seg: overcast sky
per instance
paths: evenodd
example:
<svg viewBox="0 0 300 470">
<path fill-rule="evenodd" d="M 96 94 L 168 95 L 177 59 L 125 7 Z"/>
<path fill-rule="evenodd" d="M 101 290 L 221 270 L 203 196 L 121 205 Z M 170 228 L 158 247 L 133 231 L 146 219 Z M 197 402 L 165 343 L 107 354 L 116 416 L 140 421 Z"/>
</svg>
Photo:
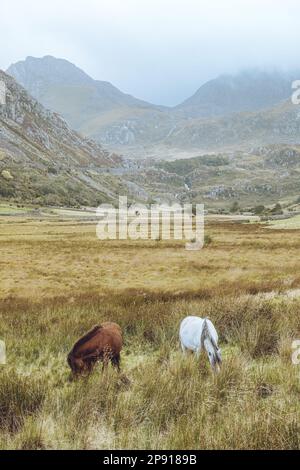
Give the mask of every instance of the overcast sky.
<svg viewBox="0 0 300 470">
<path fill-rule="evenodd" d="M 300 0 L 42 0 L 1 0 L 0 9 L 1 24 L 0 33 L 1 46 L 0 53 L 0 68 L 5 69 L 13 62 L 24 59 L 28 55 L 40 57 L 48 54 L 67 59 L 79 66 L 94 78 L 109 81 L 125 92 L 154 103 L 170 105 L 176 104 L 188 97 L 204 82 L 222 73 L 235 72 L 240 69 L 259 66 L 291 68 L 300 67 L 299 49 L 300 39 Z"/>
</svg>

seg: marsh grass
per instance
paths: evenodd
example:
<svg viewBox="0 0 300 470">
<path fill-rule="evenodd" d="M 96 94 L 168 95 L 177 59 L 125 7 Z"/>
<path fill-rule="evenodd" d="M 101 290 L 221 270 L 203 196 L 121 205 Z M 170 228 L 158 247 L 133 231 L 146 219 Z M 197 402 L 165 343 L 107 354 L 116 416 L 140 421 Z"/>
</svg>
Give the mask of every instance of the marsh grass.
<svg viewBox="0 0 300 470">
<path fill-rule="evenodd" d="M 262 226 L 218 225 L 209 227 L 209 235 L 213 241 L 198 253 L 185 252 L 181 243 L 160 241 L 142 242 L 118 241 L 99 243 L 95 238 L 95 226 L 86 224 L 18 220 L 1 223 L 0 320 L 0 337 L 6 342 L 7 366 L 0 366 L 0 449 L 195 449 L 298 449 L 300 441 L 299 368 L 291 363 L 291 342 L 300 337 L 300 299 L 280 295 L 286 290 L 300 286 L 299 234 L 265 230 Z M 124 335 L 120 375 L 110 367 L 103 373 L 99 364 L 91 376 L 75 381 L 71 380 L 66 358 L 75 340 L 93 326 L 107 320 L 116 321 L 121 325 Z M 205 354 L 197 361 L 193 355 L 181 355 L 178 338 L 179 324 L 183 317 L 190 314 L 210 317 L 219 332 L 223 358 L 222 370 L 218 375 L 212 374 Z"/>
<path fill-rule="evenodd" d="M 2 448 L 36 449 L 53 448 L 173 448 L 298 448 L 300 435 L 298 398 L 300 391 L 298 369 L 287 360 L 287 332 L 300 332 L 299 301 L 291 301 L 279 306 L 276 302 L 259 300 L 254 297 L 218 297 L 214 299 L 169 299 L 153 297 L 137 299 L 129 292 L 119 296 L 74 298 L 71 304 L 58 299 L 46 300 L 36 303 L 22 303 L 21 299 L 0 301 L 0 325 L 6 336 L 9 353 L 9 364 L 0 370 L 0 407 L 1 411 L 0 442 Z M 125 333 L 125 344 L 122 356 L 122 372 L 118 375 L 111 367 L 103 373 L 100 364 L 90 377 L 72 382 L 66 360 L 66 355 L 75 339 L 92 325 L 108 318 L 120 323 Z M 178 328 L 182 315 L 193 313 L 207 312 L 222 333 L 223 365 L 220 374 L 213 374 L 203 353 L 198 362 L 193 355 L 182 356 L 178 342 Z"/>
<path fill-rule="evenodd" d="M 16 432 L 23 424 L 26 417 L 31 416 L 38 413 L 42 406 L 46 395 L 46 384 L 41 379 L 30 376 L 22 376 L 12 371 L 8 371 L 4 370 L 1 374 L 0 389 L 0 429 L 6 429 L 11 432 Z"/>
</svg>

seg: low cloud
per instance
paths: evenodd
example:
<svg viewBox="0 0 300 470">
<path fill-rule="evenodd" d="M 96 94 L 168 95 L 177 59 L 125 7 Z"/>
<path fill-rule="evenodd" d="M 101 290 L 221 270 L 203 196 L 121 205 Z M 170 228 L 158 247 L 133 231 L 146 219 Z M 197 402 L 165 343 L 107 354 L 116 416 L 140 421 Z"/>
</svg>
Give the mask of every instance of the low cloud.
<svg viewBox="0 0 300 470">
<path fill-rule="evenodd" d="M 65 0 L 54 0 L 41 2 L 37 0 L 11 0 L 1 6 L 1 38 L 6 47 L 0 47 L 0 67 L 5 69 L 13 62 L 24 59 L 28 55 L 40 57 L 49 54 L 67 59 L 75 63 L 95 78 L 110 81 L 124 91 L 152 102 L 172 105 L 178 103 L 193 93 L 202 83 L 219 74 L 235 72 L 240 69 L 255 66 L 293 68 L 298 68 L 297 46 L 300 39 L 299 19 L 300 15 L 300 3 L 293 0 L 282 1 L 278 0 L 185 0 L 105 0 Z"/>
</svg>

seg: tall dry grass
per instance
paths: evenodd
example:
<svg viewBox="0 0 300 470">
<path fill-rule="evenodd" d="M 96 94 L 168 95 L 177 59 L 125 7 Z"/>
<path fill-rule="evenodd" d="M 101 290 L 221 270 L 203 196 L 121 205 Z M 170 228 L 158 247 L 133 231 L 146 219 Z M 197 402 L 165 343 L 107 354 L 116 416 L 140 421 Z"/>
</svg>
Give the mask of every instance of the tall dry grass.
<svg viewBox="0 0 300 470">
<path fill-rule="evenodd" d="M 90 448 L 205 449 L 227 448 L 236 449 L 299 449 L 300 437 L 299 394 L 300 390 L 299 369 L 291 364 L 288 341 L 300 335 L 300 300 L 264 300 L 251 296 L 225 295 L 222 290 L 209 297 L 173 296 L 158 293 L 150 295 L 133 295 L 132 291 L 106 296 L 74 295 L 72 299 L 61 298 L 32 302 L 23 299 L 7 299 L 0 302 L 0 329 L 6 340 L 8 353 L 8 364 L 0 369 L 0 448 L 34 449 L 53 448 Z M 92 325 L 108 319 L 119 322 L 124 332 L 125 343 L 122 355 L 122 371 L 119 376 L 111 367 L 104 374 L 99 366 L 90 377 L 73 382 L 65 358 L 75 339 Z M 181 319 L 187 314 L 208 315 L 219 329 L 224 361 L 220 374 L 212 375 L 204 354 L 198 363 L 193 356 L 182 357 L 178 343 L 178 328 Z"/>
<path fill-rule="evenodd" d="M 6 222 L 0 221 L 1 242 L 0 249 L 0 338 L 6 341 L 7 366 L 0 366 L 0 449 L 108 448 L 189 449 L 198 448 L 299 449 L 300 431 L 299 401 L 300 385 L 299 368 L 291 363 L 291 342 L 300 337 L 300 299 L 275 294 L 300 287 L 299 231 L 272 231 L 256 225 L 210 225 L 206 231 L 212 242 L 199 252 L 185 252 L 182 242 L 152 241 L 97 241 L 94 224 L 40 220 L 11 219 Z M 106 320 L 120 322 L 125 338 L 120 375 L 110 368 L 104 374 L 98 366 L 90 378 L 71 382 L 66 357 L 75 340 L 94 325 Z M 182 357 L 178 342 L 178 330 L 181 319 L 188 314 L 210 317 L 218 329 L 223 356 L 223 366 L 220 375 L 213 375 L 204 356 L 197 362 L 193 356 Z"/>
</svg>

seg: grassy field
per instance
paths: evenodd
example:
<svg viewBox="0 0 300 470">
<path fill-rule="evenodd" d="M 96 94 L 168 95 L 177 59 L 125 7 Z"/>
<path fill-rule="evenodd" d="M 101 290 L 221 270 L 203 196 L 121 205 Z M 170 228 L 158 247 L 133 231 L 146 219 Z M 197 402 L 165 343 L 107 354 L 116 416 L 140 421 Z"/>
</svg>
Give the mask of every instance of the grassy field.
<svg viewBox="0 0 300 470">
<path fill-rule="evenodd" d="M 211 241 L 202 251 L 187 252 L 182 241 L 98 241 L 95 234 L 95 223 L 81 221 L 25 218 L 19 217 L 0 217 L 0 338 L 6 341 L 7 364 L 0 367 L 0 448 L 34 449 L 73 448 L 146 448 L 150 449 L 273 448 L 298 449 L 300 442 L 300 367 L 291 364 L 291 341 L 300 337 L 300 297 L 288 294 L 299 290 L 300 284 L 299 230 L 268 230 L 259 224 L 210 223 L 205 230 Z M 104 374 L 98 366 L 91 377 L 72 382 L 65 357 L 76 339 L 94 325 L 105 320 L 118 321 L 123 329 L 125 342 L 120 375 L 110 368 Z M 218 329 L 223 356 L 223 366 L 220 374 L 212 375 L 204 356 L 199 363 L 192 356 L 182 357 L 178 342 L 178 329 L 181 318 L 189 314 L 210 317 Z"/>
<path fill-rule="evenodd" d="M 269 224 L 269 228 L 276 229 L 300 229 L 300 215 L 298 215 L 291 218 L 280 220 L 270 221 Z"/>
</svg>

